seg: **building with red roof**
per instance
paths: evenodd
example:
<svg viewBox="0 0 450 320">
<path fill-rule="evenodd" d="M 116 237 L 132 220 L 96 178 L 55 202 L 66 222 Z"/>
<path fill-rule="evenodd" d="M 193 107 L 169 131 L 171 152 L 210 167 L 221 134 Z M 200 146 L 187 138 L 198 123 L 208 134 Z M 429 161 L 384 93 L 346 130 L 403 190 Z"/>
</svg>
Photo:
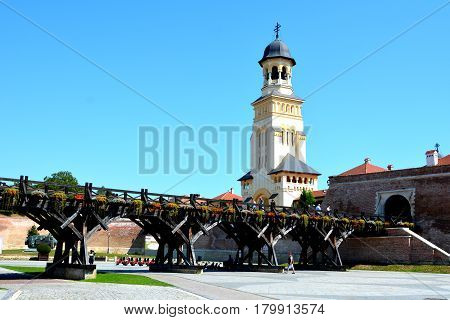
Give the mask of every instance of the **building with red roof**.
<svg viewBox="0 0 450 320">
<path fill-rule="evenodd" d="M 370 163 L 370 158 L 364 158 L 364 163 L 342 173 L 338 175 L 341 176 L 347 176 L 354 175 L 367 174 L 381 172 L 387 171 L 387 170 L 381 167 L 374 165 Z"/>
<path fill-rule="evenodd" d="M 212 199 L 215 200 L 230 200 L 237 199 L 238 201 L 242 201 L 243 199 L 242 197 L 238 195 L 233 193 L 233 188 L 230 189 L 230 190 L 217 196 Z"/>
</svg>

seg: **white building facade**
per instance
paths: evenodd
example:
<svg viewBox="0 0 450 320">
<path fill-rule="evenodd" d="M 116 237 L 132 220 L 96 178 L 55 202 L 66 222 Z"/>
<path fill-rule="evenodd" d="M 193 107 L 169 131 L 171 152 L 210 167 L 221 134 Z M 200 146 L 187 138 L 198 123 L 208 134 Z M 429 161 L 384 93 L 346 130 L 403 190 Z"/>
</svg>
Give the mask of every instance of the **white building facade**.
<svg viewBox="0 0 450 320">
<path fill-rule="evenodd" d="M 267 46 L 259 63 L 262 69 L 263 83 L 260 97 L 252 103 L 254 114 L 253 129 L 251 139 L 251 170 L 238 180 L 241 182 L 241 196 L 248 201 L 251 199 L 257 203 L 263 202 L 267 205 L 270 200 L 274 200 L 276 205 L 291 206 L 293 201 L 298 198 L 303 190 L 317 190 L 319 173 L 306 164 L 306 137 L 304 130 L 302 111 L 303 100 L 295 95 L 292 85 L 293 68 L 297 62 L 292 58 L 286 44 L 281 40 L 277 38 Z"/>
</svg>

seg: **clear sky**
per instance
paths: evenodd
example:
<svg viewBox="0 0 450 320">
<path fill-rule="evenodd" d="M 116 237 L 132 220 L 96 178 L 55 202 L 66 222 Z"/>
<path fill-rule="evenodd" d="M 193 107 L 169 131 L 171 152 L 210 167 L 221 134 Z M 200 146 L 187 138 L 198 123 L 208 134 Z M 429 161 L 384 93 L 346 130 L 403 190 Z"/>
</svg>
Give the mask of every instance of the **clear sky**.
<svg viewBox="0 0 450 320">
<path fill-rule="evenodd" d="M 233 140 L 232 170 L 227 174 L 225 136 L 219 135 L 217 144 L 211 146 L 218 155 L 218 167 L 214 174 L 198 173 L 195 164 L 192 173 L 164 172 L 163 168 L 152 174 L 139 174 L 138 127 L 177 127 L 182 122 L 197 131 L 203 126 L 235 125 L 241 127 L 251 125 L 253 115 L 250 103 L 259 96 L 262 82 L 261 70 L 257 63 L 266 45 L 274 39 L 273 28 L 277 20 L 282 26 L 280 38 L 287 43 L 297 63 L 293 77 L 295 93 L 305 99 L 303 111 L 305 124 L 310 127 L 307 143 L 307 162 L 322 174 L 320 187 L 326 187 L 327 178 L 362 163 L 365 157 L 370 157 L 373 163 L 384 167 L 392 163 L 396 169 L 425 165 L 425 152 L 438 141 L 444 154 L 450 153 L 450 4 L 384 47 L 380 47 L 443 4 L 447 0 L 407 1 L 259 1 L 252 2 L 163 1 L 28 1 L 0 0 L 0 129 L 0 176 L 14 177 L 24 174 L 36 180 L 59 170 L 71 170 L 81 183 L 88 182 L 109 187 L 136 189 L 144 187 L 153 191 L 180 194 L 199 193 L 205 196 L 214 196 L 233 186 L 240 190 L 237 180 L 244 172 L 241 164 L 241 147 L 238 137 Z M 38 28 L 32 22 L 42 27 L 89 60 L 115 75 L 115 79 Z M 320 86 L 351 66 L 353 68 L 311 95 Z M 28 21 L 6 7 L 5 3 L 25 15 Z M 136 91 L 155 102 L 165 113 L 140 96 Z M 375 53 L 356 66 L 356 62 L 378 49 Z M 191 145 L 194 150 L 200 149 L 194 141 Z"/>
</svg>

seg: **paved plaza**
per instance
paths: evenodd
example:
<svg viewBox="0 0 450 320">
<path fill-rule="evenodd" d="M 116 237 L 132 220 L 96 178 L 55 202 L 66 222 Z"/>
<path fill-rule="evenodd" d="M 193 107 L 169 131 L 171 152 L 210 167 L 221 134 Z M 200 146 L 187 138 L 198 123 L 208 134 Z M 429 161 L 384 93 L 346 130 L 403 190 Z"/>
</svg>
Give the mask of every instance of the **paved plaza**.
<svg viewBox="0 0 450 320">
<path fill-rule="evenodd" d="M 392 300 L 409 299 L 450 299 L 450 275 L 436 274 L 365 271 L 332 272 L 322 271 L 300 271 L 295 274 L 250 273 L 242 272 L 206 272 L 202 275 L 158 273 L 150 273 L 146 267 L 116 266 L 112 263 L 97 263 L 98 271 L 123 272 L 143 275 L 172 284 L 176 288 L 87 283 L 62 280 L 50 280 L 46 279 L 34 280 L 15 279 L 12 272 L 1 268 L 1 265 L 44 266 L 43 262 L 19 261 L 2 261 L 0 265 L 0 288 L 6 288 L 10 291 L 0 290 L 0 297 L 7 298 L 19 289 L 21 293 L 16 299 L 203 299 L 337 299 L 388 299 Z"/>
</svg>

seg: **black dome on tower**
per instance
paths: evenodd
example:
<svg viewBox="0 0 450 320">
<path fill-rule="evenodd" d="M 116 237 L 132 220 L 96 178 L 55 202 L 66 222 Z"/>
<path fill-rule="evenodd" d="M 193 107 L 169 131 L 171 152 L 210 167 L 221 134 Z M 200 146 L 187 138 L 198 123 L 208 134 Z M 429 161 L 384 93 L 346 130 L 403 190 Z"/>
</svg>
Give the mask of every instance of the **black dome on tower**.
<svg viewBox="0 0 450 320">
<path fill-rule="evenodd" d="M 291 62 L 292 60 L 294 67 L 296 63 L 295 61 L 292 57 L 291 55 L 288 47 L 284 42 L 277 38 L 273 41 L 265 48 L 263 56 L 259 63 L 262 67 L 262 62 L 270 58 L 279 58 L 279 57 L 291 60 Z"/>
</svg>

